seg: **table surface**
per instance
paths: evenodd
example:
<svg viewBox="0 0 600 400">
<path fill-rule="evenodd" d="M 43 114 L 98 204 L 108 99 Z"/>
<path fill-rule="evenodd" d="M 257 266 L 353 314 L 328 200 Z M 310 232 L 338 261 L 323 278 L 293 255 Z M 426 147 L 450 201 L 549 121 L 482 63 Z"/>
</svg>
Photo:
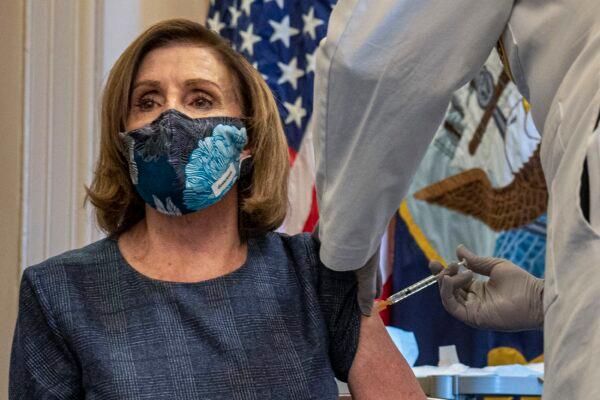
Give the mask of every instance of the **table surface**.
<svg viewBox="0 0 600 400">
<path fill-rule="evenodd" d="M 440 375 L 417 378 L 426 395 L 431 396 L 434 398 L 452 400 L 474 395 L 517 396 L 541 396 L 543 387 L 543 381 L 536 376 L 524 377 L 510 377 L 494 375 L 468 376 L 448 375 Z M 339 400 L 351 400 L 352 398 L 346 384 L 338 382 L 339 394 Z"/>
<path fill-rule="evenodd" d="M 516 377 L 492 375 L 472 376 L 442 375 L 444 376 L 431 376 L 418 378 L 420 384 L 427 395 L 443 399 L 455 399 L 459 396 L 487 395 L 502 396 L 541 396 L 543 387 L 542 380 L 535 376 L 521 377 Z"/>
</svg>

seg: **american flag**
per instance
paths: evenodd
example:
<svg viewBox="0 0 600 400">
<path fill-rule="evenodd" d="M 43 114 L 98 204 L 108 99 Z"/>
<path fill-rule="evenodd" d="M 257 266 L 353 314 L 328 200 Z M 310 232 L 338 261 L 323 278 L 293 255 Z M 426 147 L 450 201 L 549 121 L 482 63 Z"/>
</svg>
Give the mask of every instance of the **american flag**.
<svg viewBox="0 0 600 400">
<path fill-rule="evenodd" d="M 321 40 L 326 34 L 328 20 L 335 0 L 212 0 L 207 21 L 207 26 L 229 40 L 235 48 L 245 56 L 260 72 L 273 91 L 279 106 L 285 129 L 292 164 L 289 184 L 290 210 L 281 229 L 287 233 L 292 234 L 312 230 L 318 219 L 318 215 L 314 185 L 315 179 L 315 168 L 311 127 L 315 65 L 315 52 Z"/>
</svg>

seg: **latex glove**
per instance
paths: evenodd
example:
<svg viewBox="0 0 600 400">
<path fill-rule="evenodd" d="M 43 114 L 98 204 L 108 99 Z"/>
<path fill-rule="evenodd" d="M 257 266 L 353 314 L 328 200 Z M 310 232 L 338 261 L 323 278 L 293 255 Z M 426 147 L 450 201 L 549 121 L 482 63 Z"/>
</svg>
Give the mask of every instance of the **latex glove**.
<svg viewBox="0 0 600 400">
<path fill-rule="evenodd" d="M 357 279 L 358 287 L 357 300 L 362 314 L 366 316 L 371 316 L 374 305 L 374 299 L 379 297 L 381 293 L 382 283 L 381 273 L 379 267 L 379 257 L 380 249 L 379 246 L 374 255 L 366 262 L 364 266 L 354 270 Z M 319 226 L 318 222 L 311 234 L 319 241 Z"/>
<path fill-rule="evenodd" d="M 470 271 L 458 273 L 458 266 L 454 264 L 445 269 L 437 262 L 430 262 L 429 267 L 433 274 L 439 274 L 438 281 L 443 304 L 447 311 L 456 318 L 476 328 L 508 331 L 539 329 L 543 328 L 543 298 L 544 280 L 535 277 L 511 262 L 503 259 L 477 256 L 461 244 L 456 251 L 459 260 L 466 259 L 467 267 Z M 474 279 L 472 271 L 489 277 L 489 280 Z"/>
</svg>

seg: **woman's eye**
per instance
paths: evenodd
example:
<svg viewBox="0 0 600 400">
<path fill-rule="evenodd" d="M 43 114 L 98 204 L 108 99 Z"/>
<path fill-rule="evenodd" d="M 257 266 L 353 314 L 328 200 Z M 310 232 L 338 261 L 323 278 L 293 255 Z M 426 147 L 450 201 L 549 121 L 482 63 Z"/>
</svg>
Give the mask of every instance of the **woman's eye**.
<svg viewBox="0 0 600 400">
<path fill-rule="evenodd" d="M 157 103 L 153 100 L 149 98 L 143 98 L 138 101 L 136 105 L 140 110 L 144 111 L 148 111 L 152 110 Z"/>
<path fill-rule="evenodd" d="M 194 107 L 199 108 L 206 108 L 211 106 L 213 102 L 209 99 L 203 96 L 198 96 L 193 99 L 192 104 Z"/>
</svg>

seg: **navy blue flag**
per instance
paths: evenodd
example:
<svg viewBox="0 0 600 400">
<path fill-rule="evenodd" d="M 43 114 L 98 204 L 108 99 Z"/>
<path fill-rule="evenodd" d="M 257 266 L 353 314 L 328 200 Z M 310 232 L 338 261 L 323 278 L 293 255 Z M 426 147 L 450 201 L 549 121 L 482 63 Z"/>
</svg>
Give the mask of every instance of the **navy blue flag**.
<svg viewBox="0 0 600 400">
<path fill-rule="evenodd" d="M 446 118 L 429 147 L 395 219 L 393 267 L 386 286 L 389 294 L 431 275 L 427 265 L 432 259 L 447 264 L 457 260 L 456 247 L 462 243 L 479 255 L 506 258 L 538 277 L 543 276 L 546 241 L 546 222 L 547 194 L 539 156 L 540 136 L 534 126 L 528 106 L 509 79 L 497 54 L 493 52 L 474 80 L 454 93 Z M 474 329 L 458 321 L 445 311 L 436 285 L 392 307 L 390 321 L 392 325 L 414 332 L 419 346 L 417 365 L 437 364 L 441 347 L 454 345 L 460 362 L 473 367 L 519 363 L 540 362 L 543 351 L 543 335 L 541 331 L 507 333 Z"/>
<path fill-rule="evenodd" d="M 471 367 L 483 367 L 489 365 L 497 365 L 517 363 L 522 364 L 538 360 L 543 351 L 543 335 L 541 331 L 532 331 L 512 333 L 483 330 L 472 328 L 452 317 L 444 308 L 437 287 L 431 288 L 396 305 L 391 308 L 391 321 L 392 325 L 414 333 L 418 341 L 419 353 L 416 365 L 438 365 L 439 346 L 455 345 L 460 362 Z M 394 270 L 392 281 L 393 290 L 398 290 L 431 275 L 427 267 L 429 260 L 410 232 L 406 222 L 400 214 L 396 216 Z"/>
</svg>

